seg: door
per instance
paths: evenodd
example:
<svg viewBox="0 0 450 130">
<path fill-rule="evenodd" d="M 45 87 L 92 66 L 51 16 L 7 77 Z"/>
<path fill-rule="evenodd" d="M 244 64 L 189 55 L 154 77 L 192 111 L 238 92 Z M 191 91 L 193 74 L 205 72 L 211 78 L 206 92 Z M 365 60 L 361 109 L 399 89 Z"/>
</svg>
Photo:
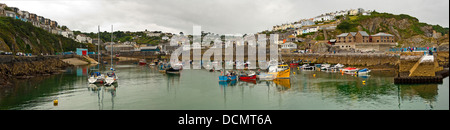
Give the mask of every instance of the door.
<svg viewBox="0 0 450 130">
<path fill-rule="evenodd" d="M 83 50 L 82 53 L 83 56 L 86 56 L 87 55 L 87 51 L 85 50 Z"/>
</svg>

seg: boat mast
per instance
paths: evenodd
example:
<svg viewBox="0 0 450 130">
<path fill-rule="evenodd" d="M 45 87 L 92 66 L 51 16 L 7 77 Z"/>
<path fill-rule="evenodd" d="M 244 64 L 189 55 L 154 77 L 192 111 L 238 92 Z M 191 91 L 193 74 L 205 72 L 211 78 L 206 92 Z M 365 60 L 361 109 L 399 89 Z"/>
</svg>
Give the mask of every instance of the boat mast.
<svg viewBox="0 0 450 130">
<path fill-rule="evenodd" d="M 111 68 L 113 68 L 113 25 L 111 25 L 111 45 L 110 43 L 111 47 Z"/>
<path fill-rule="evenodd" d="M 97 51 L 98 54 L 98 62 L 100 65 L 100 27 L 98 24 L 98 50 L 97 48 L 98 52 Z"/>
</svg>

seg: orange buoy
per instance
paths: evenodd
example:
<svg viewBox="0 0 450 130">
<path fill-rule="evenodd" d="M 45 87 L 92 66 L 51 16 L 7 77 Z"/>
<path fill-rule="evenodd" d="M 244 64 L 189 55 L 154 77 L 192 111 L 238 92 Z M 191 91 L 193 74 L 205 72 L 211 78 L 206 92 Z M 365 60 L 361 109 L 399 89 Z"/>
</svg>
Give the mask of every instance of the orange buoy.
<svg viewBox="0 0 450 130">
<path fill-rule="evenodd" d="M 53 100 L 53 105 L 56 106 L 58 105 L 58 100 Z"/>
</svg>

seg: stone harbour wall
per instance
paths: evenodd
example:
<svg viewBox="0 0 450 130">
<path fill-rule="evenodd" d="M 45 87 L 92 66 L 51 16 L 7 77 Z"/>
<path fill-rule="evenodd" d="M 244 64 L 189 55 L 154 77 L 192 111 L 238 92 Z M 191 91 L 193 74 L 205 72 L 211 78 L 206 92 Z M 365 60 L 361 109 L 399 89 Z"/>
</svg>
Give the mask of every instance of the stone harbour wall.
<svg viewBox="0 0 450 130">
<path fill-rule="evenodd" d="M 388 54 L 364 53 L 341 53 L 339 54 L 298 54 L 284 55 L 282 56 L 283 60 L 288 61 L 297 60 L 301 59 L 303 61 L 314 63 L 343 64 L 347 66 L 361 66 L 372 67 L 379 66 L 394 67 L 398 65 L 399 63 L 400 55 Z"/>
</svg>

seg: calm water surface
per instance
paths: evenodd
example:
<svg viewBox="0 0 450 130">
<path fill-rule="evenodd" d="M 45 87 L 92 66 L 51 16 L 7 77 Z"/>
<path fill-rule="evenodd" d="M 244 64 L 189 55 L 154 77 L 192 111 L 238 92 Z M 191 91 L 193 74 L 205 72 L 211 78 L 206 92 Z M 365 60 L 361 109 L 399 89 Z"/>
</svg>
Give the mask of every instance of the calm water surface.
<svg viewBox="0 0 450 130">
<path fill-rule="evenodd" d="M 68 69 L 64 74 L 14 81 L 15 86 L 0 88 L 0 109 L 8 109 L 57 110 L 61 109 L 80 110 L 109 110 L 113 109 L 164 110 L 229 110 L 255 109 L 270 110 L 351 110 L 355 109 L 384 110 L 402 110 L 406 109 L 421 110 L 449 110 L 449 78 L 444 79 L 444 84 L 410 85 L 393 85 L 393 75 L 388 72 L 373 72 L 367 77 L 358 77 L 333 73 L 292 70 L 297 73 L 290 79 L 271 81 L 265 81 L 247 82 L 241 81 L 226 83 L 218 83 L 219 72 L 211 72 L 204 70 L 183 70 L 181 76 L 160 74 L 157 69 L 133 64 L 120 64 L 116 67 L 119 78 L 118 85 L 110 87 L 91 85 L 87 84 L 87 73 L 88 67 L 80 67 Z M 57 106 L 52 105 L 55 98 L 60 102 Z M 361 83 L 365 80 L 366 84 Z"/>
</svg>

